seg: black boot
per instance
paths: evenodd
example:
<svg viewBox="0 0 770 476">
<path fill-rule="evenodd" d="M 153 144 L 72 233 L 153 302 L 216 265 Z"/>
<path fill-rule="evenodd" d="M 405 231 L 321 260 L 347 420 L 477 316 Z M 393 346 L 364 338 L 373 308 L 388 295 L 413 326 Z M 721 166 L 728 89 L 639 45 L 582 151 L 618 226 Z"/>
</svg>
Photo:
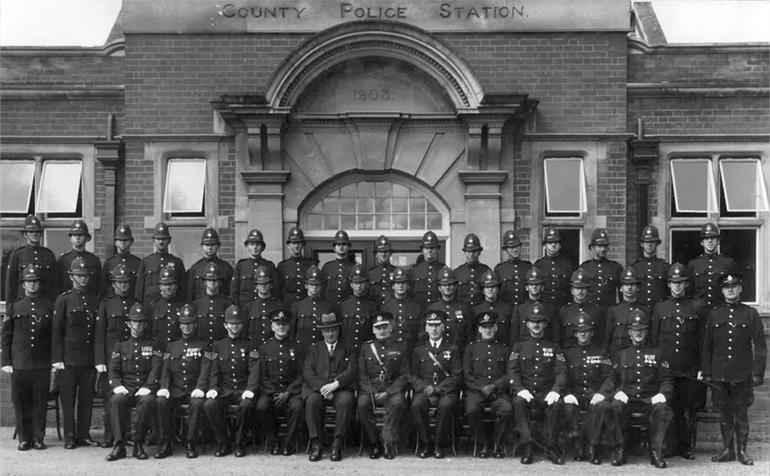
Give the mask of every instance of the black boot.
<svg viewBox="0 0 770 476">
<path fill-rule="evenodd" d="M 189 458 L 196 458 L 198 457 L 198 453 L 194 443 L 192 442 L 187 442 L 186 447 L 186 457 Z"/>
<path fill-rule="evenodd" d="M 112 452 L 106 457 L 107 461 L 115 461 L 126 457 L 126 452 L 125 445 L 121 442 L 119 442 L 114 445 Z"/>
<path fill-rule="evenodd" d="M 601 460 L 599 454 L 599 449 L 597 445 L 589 445 L 589 449 L 588 458 L 591 464 L 597 465 L 601 465 Z"/>
<path fill-rule="evenodd" d="M 172 448 L 170 443 L 166 442 L 164 442 L 159 449 L 159 450 L 154 456 L 155 459 L 162 459 L 168 457 L 172 455 Z"/>
<path fill-rule="evenodd" d="M 662 451 L 659 449 L 657 450 L 652 450 L 650 453 L 650 460 L 651 464 L 657 468 L 662 469 L 668 467 L 662 455 Z"/>
<path fill-rule="evenodd" d="M 134 458 L 141 460 L 145 460 L 149 458 L 145 451 L 143 447 L 143 444 L 139 441 L 135 441 L 137 442 L 134 442 L 133 454 Z"/>
<path fill-rule="evenodd" d="M 527 465 L 532 464 L 533 460 L 532 453 L 532 444 L 527 442 L 524 446 L 522 455 L 521 459 L 521 463 Z"/>
<path fill-rule="evenodd" d="M 611 458 L 611 466 L 623 466 L 626 462 L 626 458 L 625 451 L 624 447 L 621 445 L 616 447 Z"/>
<path fill-rule="evenodd" d="M 733 433 L 731 425 L 720 424 L 720 428 L 724 446 L 721 452 L 711 458 L 711 462 L 726 462 L 733 461 L 736 459 L 733 447 Z"/>
<path fill-rule="evenodd" d="M 585 461 L 586 457 L 585 452 L 585 446 L 581 438 L 577 437 L 573 439 L 573 444 L 575 452 L 574 457 L 574 461 Z"/>
<path fill-rule="evenodd" d="M 697 429 L 696 414 L 692 412 L 685 414 L 685 423 L 689 434 L 689 438 L 683 445 L 681 453 L 681 457 L 690 460 L 695 460 L 695 451 L 697 435 Z"/>
<path fill-rule="evenodd" d="M 737 458 L 740 463 L 744 465 L 753 465 L 753 460 L 746 452 L 748 435 L 739 435 L 737 438 Z"/>
</svg>

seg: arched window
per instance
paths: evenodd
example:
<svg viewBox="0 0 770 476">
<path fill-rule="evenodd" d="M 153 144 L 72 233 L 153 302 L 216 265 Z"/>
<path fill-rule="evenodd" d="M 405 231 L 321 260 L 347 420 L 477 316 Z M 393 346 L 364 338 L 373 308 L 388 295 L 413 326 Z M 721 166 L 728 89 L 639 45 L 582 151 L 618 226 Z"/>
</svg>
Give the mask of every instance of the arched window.
<svg viewBox="0 0 770 476">
<path fill-rule="evenodd" d="M 409 231 L 442 230 L 444 226 L 444 217 L 437 207 L 420 191 L 415 188 L 397 183 L 380 181 L 359 181 L 336 188 L 315 204 L 306 216 L 305 228 L 309 230 L 334 230 L 343 229 L 351 231 Z"/>
</svg>

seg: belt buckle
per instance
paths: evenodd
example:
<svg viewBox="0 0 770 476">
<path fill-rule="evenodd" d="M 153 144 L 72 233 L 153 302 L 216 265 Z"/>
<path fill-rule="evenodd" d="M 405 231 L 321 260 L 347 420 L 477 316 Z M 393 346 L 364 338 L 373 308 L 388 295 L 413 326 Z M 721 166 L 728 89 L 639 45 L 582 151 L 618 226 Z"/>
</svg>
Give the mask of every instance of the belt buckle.
<svg viewBox="0 0 770 476">
<path fill-rule="evenodd" d="M 384 382 L 386 379 L 385 373 L 382 371 L 380 371 L 378 379 L 382 382 Z"/>
<path fill-rule="evenodd" d="M 435 371 L 433 374 L 433 378 L 432 380 L 434 385 L 437 385 L 439 383 L 439 379 L 437 374 Z"/>
</svg>

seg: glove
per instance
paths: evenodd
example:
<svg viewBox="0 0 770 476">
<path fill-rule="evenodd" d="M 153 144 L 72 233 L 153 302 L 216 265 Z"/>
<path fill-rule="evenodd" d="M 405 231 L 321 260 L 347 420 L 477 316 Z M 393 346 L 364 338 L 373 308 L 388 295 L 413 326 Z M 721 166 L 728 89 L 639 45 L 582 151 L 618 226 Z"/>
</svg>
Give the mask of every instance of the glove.
<svg viewBox="0 0 770 476">
<path fill-rule="evenodd" d="M 159 389 L 156 393 L 157 398 L 158 397 L 165 398 L 170 398 L 170 393 L 168 389 Z"/>
<path fill-rule="evenodd" d="M 13 367 L 9 365 L 7 366 L 3 366 L 2 365 L 1 370 L 6 373 L 11 374 L 13 373 Z"/>
<path fill-rule="evenodd" d="M 107 372 L 107 370 L 106 365 L 102 364 L 100 364 L 95 366 L 97 372 L 99 373 L 103 373 Z"/>
<path fill-rule="evenodd" d="M 245 390 L 242 394 L 241 398 L 244 399 L 252 399 L 254 398 L 254 394 L 253 392 L 249 390 Z"/>
<path fill-rule="evenodd" d="M 150 389 L 145 387 L 141 387 L 136 391 L 135 396 L 140 397 L 148 395 L 152 392 L 151 391 Z"/>
<path fill-rule="evenodd" d="M 565 396 L 563 400 L 565 404 L 577 405 L 579 404 L 577 399 L 574 395 L 570 394 L 569 394 Z"/>
<path fill-rule="evenodd" d="M 425 396 L 429 396 L 433 394 L 435 390 L 434 387 L 429 385 L 430 386 L 425 387 L 424 392 Z"/>
<path fill-rule="evenodd" d="M 387 392 L 379 392 L 374 395 L 375 401 L 376 403 L 381 405 L 388 401 L 389 395 Z"/>
<path fill-rule="evenodd" d="M 481 389 L 482 394 L 486 397 L 487 397 L 494 393 L 497 387 L 493 384 L 484 385 Z"/>
<path fill-rule="evenodd" d="M 702 381 L 704 380 L 704 377 L 702 371 L 698 371 L 696 376 L 697 380 Z"/>
<path fill-rule="evenodd" d="M 615 399 L 620 401 L 624 403 L 627 403 L 628 401 L 628 396 L 622 391 L 618 391 L 614 396 Z"/>
<path fill-rule="evenodd" d="M 517 395 L 518 396 L 523 399 L 529 402 L 534 398 L 530 391 L 525 389 L 518 392 Z"/>
<path fill-rule="evenodd" d="M 590 401 L 591 406 L 592 405 L 595 405 L 605 400 L 605 396 L 599 393 L 596 393 L 592 398 Z"/>
<path fill-rule="evenodd" d="M 552 405 L 558 401 L 560 397 L 560 396 L 557 392 L 551 391 L 546 395 L 545 400 L 548 405 Z"/>
<path fill-rule="evenodd" d="M 666 402 L 666 398 L 663 394 L 659 393 L 658 393 L 651 398 L 651 402 L 653 405 L 659 403 L 664 403 Z"/>
<path fill-rule="evenodd" d="M 128 390 L 123 385 L 119 385 L 113 389 L 113 393 L 117 395 L 126 395 L 128 394 Z"/>
<path fill-rule="evenodd" d="M 209 399 L 214 399 L 217 397 L 218 393 L 217 391 L 212 389 L 207 392 L 205 396 Z"/>
<path fill-rule="evenodd" d="M 763 383 L 763 377 L 761 376 L 753 376 L 752 379 L 752 383 L 754 387 L 761 386 Z"/>
<path fill-rule="evenodd" d="M 204 398 L 205 394 L 204 393 L 201 389 L 197 389 L 196 387 L 191 393 L 191 398 Z"/>
<path fill-rule="evenodd" d="M 52 362 L 52 367 L 57 370 L 64 370 L 64 363 L 62 362 L 54 362 L 53 364 Z"/>
</svg>

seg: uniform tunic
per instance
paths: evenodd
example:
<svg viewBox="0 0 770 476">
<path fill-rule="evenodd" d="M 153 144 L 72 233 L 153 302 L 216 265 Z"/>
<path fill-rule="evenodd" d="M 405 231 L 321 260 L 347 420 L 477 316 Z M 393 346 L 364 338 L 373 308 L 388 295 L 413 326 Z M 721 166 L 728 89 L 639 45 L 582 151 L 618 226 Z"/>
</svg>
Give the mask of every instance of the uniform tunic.
<svg viewBox="0 0 770 476">
<path fill-rule="evenodd" d="M 413 267 L 410 275 L 411 287 L 415 301 L 419 303 L 424 308 L 429 304 L 438 301 L 441 297 L 438 287 L 438 275 L 440 271 L 445 265 L 438 260 L 430 262 L 423 261 Z"/>
<path fill-rule="evenodd" d="M 395 341 L 404 344 L 409 354 L 414 348 L 416 343 L 424 333 L 424 327 L 421 318 L 421 307 L 419 303 L 408 299 L 396 299 L 395 297 L 381 307 L 381 312 L 389 312 L 394 316 L 392 336 Z"/>
<path fill-rule="evenodd" d="M 373 339 L 371 321 L 371 317 L 378 311 L 378 304 L 370 299 L 353 295 L 344 301 L 339 307 L 339 314 L 338 318 L 342 323 L 340 338 L 339 338 L 349 355 L 357 356 L 360 346 L 365 342 Z"/>
<path fill-rule="evenodd" d="M 543 302 L 554 304 L 557 309 L 569 302 L 570 296 L 570 280 L 573 270 L 572 266 L 568 260 L 560 254 L 555 257 L 551 257 L 545 256 L 536 261 L 534 265 L 544 276 L 545 283 L 541 298 Z"/>
<path fill-rule="evenodd" d="M 667 276 L 670 265 L 662 259 L 656 256 L 649 258 L 642 258 L 638 260 L 631 265 L 640 280 L 640 291 L 638 297 L 638 301 L 643 304 L 651 307 L 658 302 L 664 300 L 668 296 L 669 292 L 667 285 Z"/>
<path fill-rule="evenodd" d="M 457 293 L 457 299 L 462 302 L 467 304 L 472 307 L 478 305 L 485 299 L 482 290 L 482 279 L 485 273 L 491 269 L 486 265 L 481 263 L 470 264 L 465 262 L 453 271 L 458 282 Z"/>
<path fill-rule="evenodd" d="M 475 330 L 473 324 L 473 319 L 475 316 L 467 305 L 456 300 L 446 301 L 443 298 L 427 306 L 426 311 L 430 311 L 439 310 L 447 313 L 447 320 L 445 326 L 444 338 L 456 345 L 461 356 L 463 355 L 466 345 L 475 338 Z"/>
<path fill-rule="evenodd" d="M 466 347 L 463 359 L 463 377 L 466 388 L 465 397 L 465 412 L 473 435 L 482 447 L 488 446 L 488 438 L 484 423 L 482 412 L 485 404 L 489 405 L 496 417 L 493 439 L 495 445 L 502 444 L 505 432 L 509 428 L 513 410 L 508 393 L 508 378 L 506 372 L 506 364 L 508 356 L 508 348 L 497 340 L 493 339 L 488 341 L 478 340 L 470 344 Z M 488 396 L 484 396 L 482 388 L 488 385 L 494 385 L 494 389 Z"/>
<path fill-rule="evenodd" d="M 642 310 L 646 316 L 650 316 L 650 308 L 636 301 L 632 302 L 623 301 L 619 304 L 610 308 L 607 313 L 606 320 L 607 326 L 605 334 L 608 349 L 610 357 L 614 360 L 620 350 L 631 345 L 631 341 L 628 334 L 629 316 L 632 310 Z"/>
<path fill-rule="evenodd" d="M 50 302 L 54 302 L 60 291 L 60 276 L 57 270 L 56 255 L 49 249 L 42 246 L 33 246 L 27 245 L 12 251 L 8 259 L 8 265 L 5 283 L 5 299 L 7 307 L 6 312 L 10 314 L 12 306 L 16 300 L 24 295 L 21 276 L 25 267 L 29 264 L 33 264 L 36 268 L 41 277 L 40 290 L 41 295 L 47 298 Z"/>
<path fill-rule="evenodd" d="M 247 308 L 248 322 L 247 335 L 254 341 L 257 346 L 261 346 L 271 338 L 272 334 L 270 313 L 274 310 L 282 307 L 282 303 L 271 296 L 266 298 L 262 298 L 257 295 L 255 299 L 246 304 Z"/>
<path fill-rule="evenodd" d="M 154 299 L 160 297 L 159 285 L 158 281 L 160 276 L 161 269 L 167 266 L 172 266 L 176 271 L 176 277 L 178 280 L 178 286 L 176 298 L 184 300 L 186 298 L 185 293 L 187 289 L 186 280 L 185 268 L 181 259 L 169 253 L 154 253 L 141 260 L 137 272 L 136 295 L 135 297 L 139 302 L 148 307 Z"/>
<path fill-rule="evenodd" d="M 279 291 L 276 285 L 277 273 L 275 265 L 272 261 L 260 257 L 256 258 L 248 258 L 240 259 L 236 264 L 229 287 L 230 292 L 229 296 L 235 304 L 245 311 L 247 309 L 250 302 L 257 298 L 256 284 L 257 268 L 264 267 L 268 269 L 268 274 L 273 280 L 273 295 L 280 300 L 280 296 L 276 293 Z"/>
<path fill-rule="evenodd" d="M 181 331 L 178 323 L 179 311 L 184 306 L 184 302 L 173 299 L 167 299 L 161 296 L 152 302 L 150 308 L 151 321 L 150 326 L 150 336 L 157 341 L 163 351 L 169 343 L 181 338 Z"/>
<path fill-rule="evenodd" d="M 334 305 L 321 297 L 317 297 L 313 298 L 308 296 L 293 305 L 292 310 L 293 321 L 291 327 L 291 333 L 294 339 L 303 349 L 308 348 L 315 342 L 324 338 L 321 333 L 317 328 L 322 314 L 334 312 Z"/>
<path fill-rule="evenodd" d="M 497 323 L 498 328 L 494 338 L 506 347 L 510 344 L 511 334 L 511 326 L 514 319 L 514 308 L 508 303 L 504 302 L 498 298 L 493 302 L 485 300 L 480 304 L 472 308 L 472 314 L 474 318 L 484 312 L 494 312 L 498 314 Z M 471 334 L 472 336 L 471 340 L 478 338 L 478 333 L 474 326 Z"/>
<path fill-rule="evenodd" d="M 393 274 L 396 270 L 396 266 L 389 262 L 384 264 L 379 264 L 368 269 L 367 276 L 370 282 L 370 295 L 380 306 L 390 299 L 392 292 Z"/>
<path fill-rule="evenodd" d="M 349 278 L 356 263 L 346 257 L 342 259 L 337 258 L 324 264 L 321 270 L 322 275 L 326 278 L 326 284 L 324 294 L 324 298 L 328 301 L 336 305 L 342 302 L 353 293 L 349 283 Z"/>
<path fill-rule="evenodd" d="M 588 297 L 588 302 L 603 307 L 609 307 L 615 305 L 618 300 L 618 290 L 623 269 L 622 265 L 615 261 L 604 259 L 591 259 L 582 263 L 580 267 L 584 269 L 588 274 L 591 286 Z"/>
<path fill-rule="evenodd" d="M 307 296 L 304 279 L 307 270 L 313 265 L 317 264 L 316 260 L 304 257 L 297 258 L 291 257 L 280 262 L 277 266 L 277 291 L 276 296 L 280 296 L 283 300 L 284 305 L 290 306 Z"/>
<path fill-rule="evenodd" d="M 692 297 L 705 300 L 707 308 L 712 308 L 723 301 L 719 280 L 723 273 L 729 272 L 735 268 L 736 264 L 732 258 L 719 254 L 708 254 L 704 253 L 688 262 L 686 269 L 686 275 L 690 277 L 692 281 L 692 285 L 690 291 Z"/>
<path fill-rule="evenodd" d="M 516 259 L 510 259 L 500 263 L 495 267 L 494 271 L 496 275 L 501 282 L 500 295 L 500 299 L 515 306 L 524 302 L 527 298 L 526 283 L 526 272 L 532 267 L 532 263 L 528 260 Z"/>
<path fill-rule="evenodd" d="M 437 349 L 432 346 L 430 341 L 426 339 L 422 344 L 416 347 L 411 357 L 411 386 L 414 393 L 411 404 L 412 415 L 415 421 L 420 439 L 424 444 L 431 441 L 429 434 L 428 410 L 431 405 L 437 406 L 437 413 L 435 419 L 435 436 L 434 440 L 441 444 L 450 427 L 453 416 L 453 410 L 459 399 L 459 393 L 462 376 L 462 357 L 457 346 L 449 339 L 443 338 Z M 424 392 L 428 386 L 434 387 L 434 392 L 430 398 Z M 432 397 L 435 401 L 431 402 Z"/>
<path fill-rule="evenodd" d="M 227 333 L 224 327 L 224 317 L 226 309 L 233 303 L 228 297 L 221 293 L 212 296 L 207 295 L 191 303 L 198 318 L 197 338 L 206 341 L 211 345 L 215 342 L 225 337 Z"/>
<path fill-rule="evenodd" d="M 234 276 L 234 272 L 231 265 L 217 256 L 210 258 L 202 258 L 192 265 L 187 272 L 187 289 L 185 295 L 189 301 L 193 301 L 206 295 L 206 287 L 204 277 L 208 268 L 213 264 L 217 265 L 220 277 L 219 281 L 220 285 L 219 292 L 227 296 L 230 296 L 230 287 Z"/>
<path fill-rule="evenodd" d="M 72 289 L 72 282 L 69 275 L 70 265 L 76 258 L 80 257 L 85 263 L 85 267 L 91 274 L 85 292 L 98 298 L 100 294 L 102 285 L 101 262 L 97 256 L 85 250 L 81 252 L 73 250 L 70 250 L 59 257 L 57 261 L 57 265 L 60 275 L 59 279 L 60 287 L 60 293 Z"/>
<path fill-rule="evenodd" d="M 557 342 L 560 340 L 560 332 L 561 328 L 558 315 L 557 308 L 551 304 L 540 301 L 536 301 L 529 298 L 524 302 L 514 308 L 510 325 L 510 333 L 509 340 L 511 348 L 517 342 L 522 342 L 530 339 L 530 333 L 526 324 L 528 314 L 533 305 L 537 302 L 543 307 L 544 313 L 549 318 L 548 325 L 545 329 L 544 334 L 545 339 Z"/>
<path fill-rule="evenodd" d="M 610 402 L 608 398 L 613 386 L 612 377 L 612 363 L 603 348 L 591 344 L 587 345 L 576 345 L 564 350 L 568 376 L 565 393 L 574 395 L 578 401 L 578 405 L 564 404 L 565 416 L 571 430 L 571 436 L 585 438 L 593 445 L 600 444 L 602 436 L 601 431 L 606 413 L 610 408 Z M 590 402 L 597 393 L 604 395 L 606 399 L 593 405 Z M 579 410 L 586 410 L 586 417 L 581 427 Z"/>
<path fill-rule="evenodd" d="M 130 253 L 117 253 L 106 259 L 103 264 L 102 268 L 101 297 L 108 296 L 111 288 L 109 277 L 113 269 L 121 263 L 127 268 L 130 278 L 128 295 L 134 297 L 136 293 L 136 284 L 138 276 L 138 270 L 141 259 Z"/>
<path fill-rule="evenodd" d="M 273 337 L 260 347 L 260 386 L 261 394 L 256 404 L 258 417 L 265 429 L 266 435 L 275 435 L 277 429 L 276 414 L 278 410 L 287 414 L 287 427 L 286 442 L 292 442 L 296 438 L 303 415 L 303 404 L 301 398 L 303 351 L 295 341 L 289 338 L 279 340 Z M 290 395 L 282 408 L 277 408 L 274 401 L 274 395 L 288 391 Z"/>
</svg>

